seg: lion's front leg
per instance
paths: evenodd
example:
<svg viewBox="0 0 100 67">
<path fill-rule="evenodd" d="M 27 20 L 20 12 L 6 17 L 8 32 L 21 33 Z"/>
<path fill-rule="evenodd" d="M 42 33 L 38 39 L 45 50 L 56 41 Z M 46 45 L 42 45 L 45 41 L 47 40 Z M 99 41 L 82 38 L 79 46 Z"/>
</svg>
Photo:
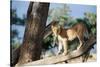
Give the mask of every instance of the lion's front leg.
<svg viewBox="0 0 100 67">
<path fill-rule="evenodd" d="M 59 40 L 58 49 L 57 55 L 59 55 L 61 52 L 63 48 L 62 47 L 62 42 L 60 41 Z"/>
<path fill-rule="evenodd" d="M 67 39 L 64 39 L 62 43 L 63 43 L 63 45 L 64 51 L 62 55 L 64 55 L 68 54 L 68 44 Z"/>
</svg>

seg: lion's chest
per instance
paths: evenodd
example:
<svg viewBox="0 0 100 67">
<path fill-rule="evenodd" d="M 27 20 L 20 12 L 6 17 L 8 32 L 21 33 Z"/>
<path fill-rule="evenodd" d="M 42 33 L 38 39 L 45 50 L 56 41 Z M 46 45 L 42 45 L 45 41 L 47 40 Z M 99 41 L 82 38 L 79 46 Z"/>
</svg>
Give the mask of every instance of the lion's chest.
<svg viewBox="0 0 100 67">
<path fill-rule="evenodd" d="M 66 40 L 66 38 L 64 38 L 60 35 L 58 35 L 58 40 L 61 41 Z"/>
</svg>

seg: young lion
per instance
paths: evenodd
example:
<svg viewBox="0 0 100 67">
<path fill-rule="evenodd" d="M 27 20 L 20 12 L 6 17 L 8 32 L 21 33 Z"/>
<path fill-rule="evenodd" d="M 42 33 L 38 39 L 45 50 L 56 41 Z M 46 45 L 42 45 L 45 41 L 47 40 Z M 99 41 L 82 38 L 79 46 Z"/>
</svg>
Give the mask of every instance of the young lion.
<svg viewBox="0 0 100 67">
<path fill-rule="evenodd" d="M 58 23 L 58 21 L 52 21 L 51 24 L 52 22 L 51 29 L 54 35 L 54 37 L 58 39 L 58 44 L 59 42 L 58 47 L 59 47 L 58 50 L 59 48 L 58 55 L 61 51 L 63 47 L 63 51 L 64 50 L 62 54 L 65 55 L 68 53 L 68 41 L 71 41 L 75 39 L 76 38 L 80 39 L 79 40 L 79 44 L 80 43 L 78 47 L 77 46 L 77 50 L 83 45 L 84 41 L 84 37 L 87 37 L 88 39 L 88 31 L 85 25 L 81 22 L 76 24 L 72 27 L 67 29 L 63 29 L 65 28 L 59 26 Z"/>
</svg>

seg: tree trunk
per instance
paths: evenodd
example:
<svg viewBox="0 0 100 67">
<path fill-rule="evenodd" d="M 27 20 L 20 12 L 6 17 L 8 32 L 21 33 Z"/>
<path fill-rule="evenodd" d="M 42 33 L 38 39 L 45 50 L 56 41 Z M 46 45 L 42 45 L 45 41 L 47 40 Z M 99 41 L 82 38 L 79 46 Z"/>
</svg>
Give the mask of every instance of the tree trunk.
<svg viewBox="0 0 100 67">
<path fill-rule="evenodd" d="M 21 45 L 18 62 L 16 65 L 16 66 L 22 64 L 37 60 L 41 59 L 40 58 L 41 52 L 42 46 L 41 48 L 42 44 L 43 36 L 42 37 L 43 33 L 42 33 L 45 28 L 46 24 L 46 22 L 48 14 L 49 7 L 49 3 L 44 3 L 34 2 L 36 3 L 31 2 L 30 3 L 27 13 L 27 20 L 25 32 L 22 47 Z"/>
</svg>

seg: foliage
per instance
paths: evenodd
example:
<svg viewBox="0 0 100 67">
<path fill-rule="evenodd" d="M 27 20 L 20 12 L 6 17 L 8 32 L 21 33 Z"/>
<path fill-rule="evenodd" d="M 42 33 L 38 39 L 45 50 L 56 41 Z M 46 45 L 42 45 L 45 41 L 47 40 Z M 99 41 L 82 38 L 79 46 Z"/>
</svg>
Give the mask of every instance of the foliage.
<svg viewBox="0 0 100 67">
<path fill-rule="evenodd" d="M 23 15 L 23 18 L 20 18 L 17 16 L 16 9 L 10 9 L 10 13 L 11 25 L 13 24 L 20 25 L 25 25 L 26 17 L 26 15 Z"/>
<path fill-rule="evenodd" d="M 58 8 L 53 8 L 49 10 L 49 14 L 48 15 L 49 21 L 56 20 L 60 21 L 61 19 L 61 22 L 64 18 L 64 22 L 67 18 L 63 16 L 67 16 L 69 14 L 70 10 L 68 6 L 69 5 L 63 4 L 61 8 L 59 7 L 60 8 L 56 7 Z"/>
<path fill-rule="evenodd" d="M 16 30 L 11 30 L 11 38 L 16 38 L 14 37 L 18 36 L 18 31 Z"/>
<path fill-rule="evenodd" d="M 47 50 L 51 48 L 52 48 L 53 37 L 54 36 L 50 35 L 45 39 L 43 41 L 43 46 L 42 44 L 43 49 Z"/>
<path fill-rule="evenodd" d="M 85 12 L 84 14 L 86 19 L 87 19 L 90 24 L 95 25 L 96 23 L 96 14 L 89 12 Z"/>
<path fill-rule="evenodd" d="M 92 34 L 95 35 L 96 35 L 96 24 L 97 20 L 96 22 L 97 18 L 95 13 L 87 12 L 83 14 L 85 15 L 84 19 L 88 24 L 89 22 L 90 27 L 91 25 L 90 29 Z"/>
<path fill-rule="evenodd" d="M 10 29 L 11 37 L 11 44 L 13 49 L 17 48 L 18 47 L 20 43 L 18 43 L 16 39 L 19 39 L 18 34 L 19 36 L 19 33 L 17 29 L 13 29 L 12 25 L 21 25 L 21 26 L 25 25 L 26 17 L 27 16 L 23 15 L 23 18 L 18 17 L 16 9 L 12 9 L 11 7 L 10 12 L 10 16 L 11 22 L 10 20 L 11 30 Z"/>
<path fill-rule="evenodd" d="M 20 43 L 14 43 L 11 45 L 13 50 L 14 49 L 15 49 L 19 47 L 20 45 Z"/>
</svg>

